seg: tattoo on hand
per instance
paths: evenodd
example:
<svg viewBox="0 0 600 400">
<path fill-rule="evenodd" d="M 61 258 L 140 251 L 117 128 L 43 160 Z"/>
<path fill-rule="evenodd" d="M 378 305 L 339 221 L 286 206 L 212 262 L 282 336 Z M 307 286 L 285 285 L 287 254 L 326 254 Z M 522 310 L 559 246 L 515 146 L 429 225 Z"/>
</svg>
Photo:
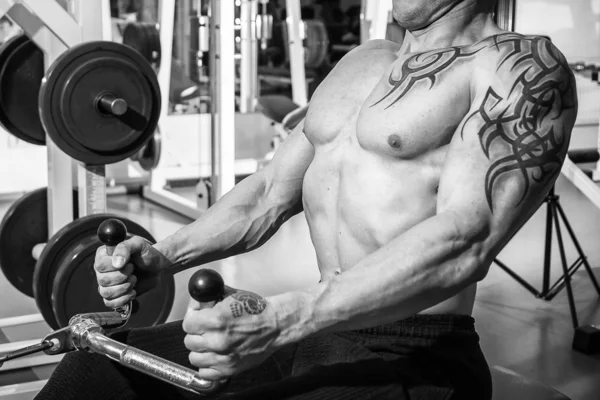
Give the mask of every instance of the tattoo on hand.
<svg viewBox="0 0 600 400">
<path fill-rule="evenodd" d="M 241 304 L 237 302 L 233 303 L 232 302 L 230 306 L 232 314 L 234 318 L 238 318 L 242 316 L 243 314 L 243 308 Z"/>
<path fill-rule="evenodd" d="M 262 313 L 265 309 L 267 305 L 266 300 L 259 295 L 251 292 L 244 291 L 240 291 L 235 293 L 230 297 L 236 302 L 231 303 L 230 307 L 234 318 L 238 318 L 243 316 L 244 312 L 249 315 L 257 315 Z"/>
</svg>

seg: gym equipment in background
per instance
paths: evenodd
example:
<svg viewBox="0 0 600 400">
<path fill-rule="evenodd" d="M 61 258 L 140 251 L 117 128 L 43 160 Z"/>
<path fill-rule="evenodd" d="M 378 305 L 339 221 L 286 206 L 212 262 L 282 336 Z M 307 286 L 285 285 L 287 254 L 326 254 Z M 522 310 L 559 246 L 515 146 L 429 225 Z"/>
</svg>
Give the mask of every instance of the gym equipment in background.
<svg viewBox="0 0 600 400">
<path fill-rule="evenodd" d="M 37 99 L 44 74 L 44 55 L 41 49 L 23 33 L 11 38 L 0 47 L 0 98 L 0 123 L 5 130 L 22 140 L 35 145 L 45 145 L 46 139 L 46 134 L 42 126 L 38 111 Z"/>
<path fill-rule="evenodd" d="M 44 248 L 37 262 L 33 278 L 33 285 L 36 302 L 45 320 L 52 328 L 57 329 L 67 326 L 70 320 L 74 315 L 82 313 L 100 312 L 107 309 L 98 293 L 98 285 L 93 266 L 97 249 L 102 245 L 96 234 L 101 223 L 109 218 L 117 218 L 123 222 L 130 234 L 142 237 L 151 243 L 156 243 L 152 235 L 139 225 L 127 219 L 106 214 L 94 214 L 74 220 L 53 236 Z M 175 293 L 174 277 L 166 275 L 157 284 L 156 289 L 135 300 L 132 316 L 127 327 L 148 327 L 165 322 L 169 315 L 173 304 Z M 140 283 L 143 277 L 139 276 Z"/>
<path fill-rule="evenodd" d="M 600 288 L 589 263 L 559 201 L 559 196 L 555 194 L 554 186 L 544 200 L 547 205 L 543 276 L 543 284 L 541 290 L 537 289 L 506 265 L 497 259 L 493 261 L 520 284 L 537 298 L 550 301 L 566 287 L 573 327 L 577 330 L 579 325 L 571 281 L 572 276 L 583 265 L 596 291 L 600 296 Z M 554 284 L 550 285 L 551 275 L 552 237 L 554 229 L 556 234 L 562 269 L 562 275 Z M 576 249 L 578 257 L 572 264 L 568 266 L 561 227 L 561 220 L 564 225 L 570 238 Z M 578 346 L 577 350 L 586 350 L 582 347 Z"/>
<path fill-rule="evenodd" d="M 138 53 L 126 45 L 103 41 L 81 43 L 64 52 L 48 69 L 40 91 L 39 100 L 40 117 L 47 133 L 64 152 L 78 161 L 93 165 L 111 164 L 130 157 L 149 141 L 155 133 L 160 115 L 161 102 L 160 89 L 154 72 L 146 60 Z"/>
<path fill-rule="evenodd" d="M 37 245 L 48 242 L 48 188 L 41 188 L 28 193 L 13 203 L 4 216 L 0 225 L 0 268 L 9 282 L 18 290 L 29 297 L 33 297 L 33 276 L 37 259 L 34 255 L 34 250 Z M 73 219 L 78 218 L 77 201 L 77 191 L 73 190 L 74 206 Z"/>
<path fill-rule="evenodd" d="M 22 33 L 8 40 L 0 49 L 0 84 L 3 89 L 0 94 L 0 123 L 6 131 L 31 144 L 46 145 L 46 135 L 39 111 L 46 112 L 45 126 L 53 138 L 65 152 L 82 162 L 108 164 L 123 160 L 131 152 L 143 170 L 150 171 L 158 165 L 160 154 L 160 133 L 150 134 L 159 114 L 160 98 L 157 79 L 151 76 L 149 69 L 121 45 L 113 45 L 106 42 L 85 45 L 89 50 L 77 58 L 73 53 L 63 55 L 59 61 L 66 63 L 59 67 L 52 67 L 64 76 L 48 79 L 43 85 L 44 71 L 44 55 L 37 45 Z M 132 41 L 128 46 L 148 57 L 148 53 L 160 55 L 160 44 L 156 24 L 130 25 L 128 38 Z M 86 100 L 93 85 L 101 88 L 102 99 Z M 109 61 L 120 67 L 112 70 L 105 65 L 101 66 L 102 71 L 98 77 L 98 63 L 105 63 Z M 72 77 L 77 77 L 76 90 L 72 87 L 61 87 Z M 102 46 L 111 48 L 112 54 L 98 52 Z M 91 53 L 99 57 L 95 66 L 90 63 Z M 123 112 L 113 120 L 107 118 L 112 112 Z M 41 91 L 46 98 L 37 101 Z M 57 91 L 48 86 L 61 85 Z M 90 131 L 91 126 L 98 130 L 93 135 Z M 65 64 L 74 69 L 65 72 Z M 126 94 L 122 97 L 115 96 L 115 93 Z M 110 142 L 110 149 L 103 145 Z M 128 108 L 119 111 L 119 106 Z M 151 29 L 152 33 L 141 33 Z M 130 98 L 130 105 L 124 97 Z M 106 71 L 119 71 L 110 74 Z"/>
<path fill-rule="evenodd" d="M 2 248 L 2 269 L 13 275 L 12 282 L 24 292 L 32 291 L 42 313 L 3 318 L 0 323 L 4 332 L 21 331 L 25 325 L 28 332 L 48 329 L 44 321 L 53 327 L 67 326 L 70 316 L 83 310 L 105 310 L 98 292 L 93 266 L 94 254 L 100 243 L 91 233 L 91 225 L 98 224 L 98 214 L 106 218 L 106 164 L 122 160 L 140 151 L 155 135 L 161 108 L 161 96 L 155 72 L 145 58 L 132 48 L 125 45 L 101 40 L 111 29 L 108 1 L 71 0 L 74 15 L 55 1 L 0 0 L 0 14 L 7 14 L 44 53 L 43 62 L 35 57 L 36 47 L 25 48 L 32 64 L 46 72 L 39 79 L 31 78 L 27 105 L 21 118 L 41 120 L 47 134 L 48 180 L 46 210 L 37 202 L 36 216 L 28 216 L 23 213 L 13 223 L 18 225 L 36 218 L 45 219 L 46 227 L 32 227 L 36 237 L 28 237 L 27 229 L 15 230 L 19 234 L 13 240 L 23 239 L 22 248 L 14 248 L 26 257 L 24 270 L 18 272 L 18 260 L 9 257 L 6 265 Z M 165 321 L 173 303 L 174 279 L 166 277 L 159 287 L 155 298 L 142 296 L 131 308 L 132 326 L 147 326 Z M 57 362 L 61 357 L 45 360 L 35 356 L 5 364 L 4 370 L 27 368 Z M 26 340 L 0 344 L 1 354 L 31 342 Z M 147 232 L 132 221 L 126 221 L 132 232 L 153 241 Z M 77 199 L 73 198 L 73 187 L 77 188 Z M 26 387 L 18 387 L 15 392 L 26 391 Z"/>
<path fill-rule="evenodd" d="M 131 160 L 138 163 L 144 171 L 151 171 L 157 168 L 159 164 L 161 158 L 162 152 L 162 139 L 161 134 L 159 129 L 157 129 L 152 137 L 138 152 L 131 156 Z"/>
<path fill-rule="evenodd" d="M 123 30 L 123 44 L 128 46 L 139 52 L 152 66 L 157 72 L 160 67 L 161 59 L 161 51 L 160 34 L 158 24 L 146 22 L 129 22 Z"/>
<path fill-rule="evenodd" d="M 97 353 L 108 357 L 123 365 L 191 392 L 201 394 L 209 394 L 218 391 L 226 384 L 226 380 L 218 381 L 211 381 L 199 378 L 197 372 L 111 339 L 105 335 L 105 329 L 114 332 L 125 327 L 131 327 L 130 316 L 124 316 L 116 311 L 104 311 L 73 315 L 66 326 L 51 333 L 38 343 L 0 356 L 0 368 L 7 361 L 39 352 L 43 352 L 49 355 L 57 355 L 77 350 Z M 216 271 L 201 269 L 194 274 L 188 284 L 190 296 L 197 301 L 221 301 L 226 293 L 223 279 Z M 94 216 L 96 219 L 82 222 L 82 226 L 95 227 L 93 234 L 95 241 L 109 245 L 116 246 L 121 238 L 127 237 L 128 231 L 124 224 L 117 220 L 106 220 L 106 216 Z M 155 288 L 142 296 L 154 295 Z M 87 290 L 85 283 L 79 290 Z M 100 297 L 96 290 L 94 296 Z M 136 229 L 140 227 L 129 225 Z M 141 277 L 137 284 L 142 282 Z M 147 303 L 144 307 L 150 307 Z M 131 318 L 135 318 L 135 312 Z"/>
</svg>

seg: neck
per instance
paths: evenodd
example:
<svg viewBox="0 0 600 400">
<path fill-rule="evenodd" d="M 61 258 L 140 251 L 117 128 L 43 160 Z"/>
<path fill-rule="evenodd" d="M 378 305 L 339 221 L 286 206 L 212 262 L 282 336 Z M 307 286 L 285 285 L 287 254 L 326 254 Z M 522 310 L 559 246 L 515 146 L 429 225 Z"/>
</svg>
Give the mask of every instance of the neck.
<svg viewBox="0 0 600 400">
<path fill-rule="evenodd" d="M 491 10 L 481 6 L 481 2 L 473 1 L 463 1 L 448 9 L 438 11 L 438 15 L 434 15 L 430 24 L 414 29 L 408 29 L 400 53 L 419 52 L 454 46 L 464 46 L 472 44 L 484 38 L 501 32 L 494 22 Z"/>
</svg>

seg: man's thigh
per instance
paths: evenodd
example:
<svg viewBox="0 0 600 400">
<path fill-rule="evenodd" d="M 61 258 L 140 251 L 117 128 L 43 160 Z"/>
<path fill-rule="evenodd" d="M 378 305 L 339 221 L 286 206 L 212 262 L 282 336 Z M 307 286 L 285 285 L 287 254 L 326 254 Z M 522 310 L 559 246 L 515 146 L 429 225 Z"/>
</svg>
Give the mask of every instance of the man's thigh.
<svg viewBox="0 0 600 400">
<path fill-rule="evenodd" d="M 408 399 L 405 389 L 398 382 L 395 376 L 390 376 L 389 371 L 385 366 L 361 363 L 354 363 L 345 365 L 337 364 L 326 366 L 317 366 L 310 371 L 299 376 L 289 376 L 273 382 L 249 386 L 233 393 L 219 396 L 219 400 L 233 399 L 240 400 L 261 399 L 284 400 L 324 400 L 347 399 L 376 399 L 381 400 L 392 399 L 401 400 Z M 431 398 L 442 400 L 448 397 Z"/>
<path fill-rule="evenodd" d="M 454 391 L 450 385 L 436 384 L 422 377 L 415 371 L 416 365 L 410 357 L 382 357 L 360 343 L 335 335 L 324 335 L 306 339 L 293 348 L 293 352 L 288 352 L 285 358 L 282 353 L 276 353 L 271 361 L 275 361 L 277 365 L 285 365 L 281 379 L 256 381 L 248 380 L 237 386 L 233 392 L 219 396 L 219 400 L 232 399 L 312 400 L 371 399 L 384 400 L 388 399 L 403 400 L 413 399 L 448 400 Z M 294 360 L 291 365 L 282 360 Z"/>
</svg>

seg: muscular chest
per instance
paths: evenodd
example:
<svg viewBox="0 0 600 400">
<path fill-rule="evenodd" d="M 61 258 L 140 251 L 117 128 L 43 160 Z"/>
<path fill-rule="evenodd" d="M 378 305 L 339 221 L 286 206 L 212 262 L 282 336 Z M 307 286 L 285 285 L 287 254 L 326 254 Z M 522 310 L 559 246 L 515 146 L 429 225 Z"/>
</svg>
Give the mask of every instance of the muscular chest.
<svg viewBox="0 0 600 400">
<path fill-rule="evenodd" d="M 313 99 L 306 123 L 306 134 L 317 149 L 322 148 L 333 150 L 350 144 L 372 153 L 403 159 L 411 159 L 444 146 L 449 142 L 470 107 L 468 68 L 465 62 L 436 68 L 419 68 L 414 59 L 400 59 L 388 56 L 367 60 L 367 67 L 359 65 L 328 81 L 322 91 Z"/>
</svg>

